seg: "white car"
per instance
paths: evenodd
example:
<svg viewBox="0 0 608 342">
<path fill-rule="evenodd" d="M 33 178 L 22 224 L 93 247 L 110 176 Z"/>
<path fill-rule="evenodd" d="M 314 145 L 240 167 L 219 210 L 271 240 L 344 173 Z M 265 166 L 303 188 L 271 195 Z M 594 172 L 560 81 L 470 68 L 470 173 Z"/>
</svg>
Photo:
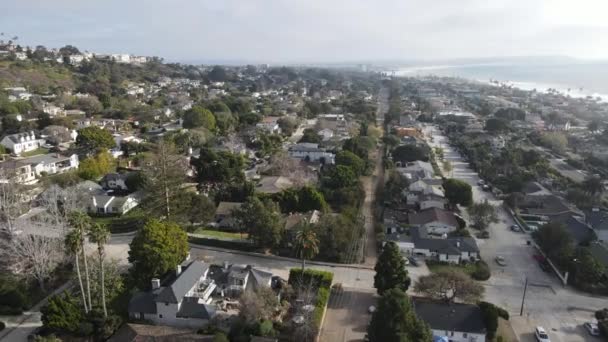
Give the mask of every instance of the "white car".
<svg viewBox="0 0 608 342">
<path fill-rule="evenodd" d="M 501 266 L 507 266 L 507 262 L 505 258 L 501 256 L 497 256 L 495 259 L 496 263 Z"/>
<path fill-rule="evenodd" d="M 547 334 L 544 328 L 540 326 L 539 326 L 535 328 L 535 336 L 537 341 L 542 342 L 550 342 L 549 336 Z"/>
<path fill-rule="evenodd" d="M 584 323 L 585 330 L 586 329 L 589 333 L 590 335 L 595 336 L 599 336 L 600 334 L 599 328 L 597 324 L 596 323 L 586 322 L 588 323 Z"/>
</svg>

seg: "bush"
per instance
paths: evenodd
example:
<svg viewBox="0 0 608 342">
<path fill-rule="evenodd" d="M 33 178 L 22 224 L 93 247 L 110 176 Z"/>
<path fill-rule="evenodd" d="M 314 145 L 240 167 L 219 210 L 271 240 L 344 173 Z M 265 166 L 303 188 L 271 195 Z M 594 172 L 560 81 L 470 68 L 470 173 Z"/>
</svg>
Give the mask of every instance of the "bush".
<svg viewBox="0 0 608 342">
<path fill-rule="evenodd" d="M 315 322 L 315 326 L 319 328 L 322 320 L 324 311 L 329 299 L 330 293 L 329 289 L 325 288 L 320 288 L 317 294 L 315 308 L 313 316 L 313 321 Z"/>
<path fill-rule="evenodd" d="M 299 284 L 307 284 L 312 280 L 313 286 L 330 289 L 333 279 L 333 273 L 329 272 L 309 269 L 305 269 L 304 273 L 302 275 L 302 269 L 298 268 L 292 268 L 290 270 L 288 283 L 293 286 Z"/>
<path fill-rule="evenodd" d="M 478 305 L 481 310 L 483 318 L 487 331 L 487 336 L 490 340 L 494 338 L 496 331 L 498 327 L 498 316 L 499 318 L 497 307 L 490 303 L 486 302 L 480 302 Z"/>
<path fill-rule="evenodd" d="M 480 260 L 475 263 L 475 270 L 471 275 L 473 279 L 480 281 L 484 281 L 489 279 L 491 275 L 490 269 L 486 262 L 482 260 Z"/>
<path fill-rule="evenodd" d="M 598 321 L 598 329 L 600 330 L 600 334 L 605 337 L 608 336 L 608 320 L 600 320 L 602 321 Z"/>
<path fill-rule="evenodd" d="M 257 247 L 250 243 L 234 241 L 222 240 L 205 238 L 197 237 L 188 237 L 188 242 L 192 244 L 223 248 L 243 251 L 248 252 L 253 252 L 257 251 Z"/>
<path fill-rule="evenodd" d="M 0 321 L 0 331 L 4 330 L 6 326 L 4 322 L 2 321 Z"/>
</svg>

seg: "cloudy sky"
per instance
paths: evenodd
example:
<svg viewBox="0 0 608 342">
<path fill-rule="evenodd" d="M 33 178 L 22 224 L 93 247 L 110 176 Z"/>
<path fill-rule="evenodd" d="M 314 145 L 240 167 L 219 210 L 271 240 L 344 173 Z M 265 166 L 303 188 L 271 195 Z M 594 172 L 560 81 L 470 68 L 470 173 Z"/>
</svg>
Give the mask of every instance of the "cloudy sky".
<svg viewBox="0 0 608 342">
<path fill-rule="evenodd" d="M 0 31 L 8 35 L 17 35 L 22 44 L 56 47 L 71 44 L 91 51 L 157 55 L 173 61 L 212 61 L 281 62 L 286 63 L 397 60 L 434 60 L 475 57 L 550 55 L 562 55 L 584 58 L 608 58 L 608 0 L 294 0 L 19 0 L 0 2 Z"/>
</svg>

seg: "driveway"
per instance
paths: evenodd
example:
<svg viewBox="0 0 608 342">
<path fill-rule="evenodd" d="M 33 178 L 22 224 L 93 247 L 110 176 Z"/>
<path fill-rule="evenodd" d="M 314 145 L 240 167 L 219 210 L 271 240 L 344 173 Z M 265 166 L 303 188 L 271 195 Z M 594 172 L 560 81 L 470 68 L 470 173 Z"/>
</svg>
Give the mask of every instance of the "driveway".
<svg viewBox="0 0 608 342">
<path fill-rule="evenodd" d="M 498 207 L 499 223 L 490 225 L 490 240 L 477 240 L 482 257 L 488 262 L 492 271 L 492 277 L 484 283 L 485 289 L 485 300 L 497 304 L 511 313 L 511 323 L 520 341 L 533 341 L 532 332 L 535 326 L 543 326 L 548 332 L 552 341 L 570 342 L 583 341 L 597 341 L 586 333 L 581 326 L 584 322 L 593 320 L 593 312 L 598 309 L 608 307 L 608 300 L 580 293 L 569 287 L 563 287 L 558 278 L 553 274 L 543 272 L 533 258 L 534 249 L 525 243 L 532 238 L 527 234 L 511 232 L 509 228 L 514 222 L 502 205 L 491 193 L 482 191 L 477 184 L 479 177 L 463 160 L 459 153 L 449 146 L 447 138 L 441 135 L 440 131 L 432 126 L 427 126 L 424 134 L 431 134 L 434 138 L 430 145 L 443 148 L 445 158 L 451 162 L 454 168 L 453 177 L 467 182 L 472 186 L 474 200 L 478 202 L 486 199 Z M 504 267 L 498 266 L 494 260 L 497 255 L 504 256 L 509 264 Z M 522 317 L 520 312 L 526 277 L 528 281 L 528 285 Z"/>
</svg>

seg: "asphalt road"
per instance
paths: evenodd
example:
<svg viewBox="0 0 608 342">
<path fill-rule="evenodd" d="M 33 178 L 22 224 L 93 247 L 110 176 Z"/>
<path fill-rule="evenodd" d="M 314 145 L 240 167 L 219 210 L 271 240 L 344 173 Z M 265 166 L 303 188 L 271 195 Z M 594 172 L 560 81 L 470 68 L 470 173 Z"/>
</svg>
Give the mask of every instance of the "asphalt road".
<svg viewBox="0 0 608 342">
<path fill-rule="evenodd" d="M 561 281 L 553 274 L 543 272 L 533 258 L 534 248 L 525 244 L 531 238 L 528 234 L 511 232 L 509 228 L 515 222 L 491 193 L 482 191 L 477 184 L 479 177 L 462 159 L 458 152 L 449 146 L 447 138 L 441 135 L 439 130 L 429 126 L 424 132 L 433 136 L 433 142 L 428 142 L 434 147 L 443 147 L 445 159 L 451 161 L 453 168 L 453 177 L 468 182 L 473 188 L 473 199 L 478 202 L 487 199 L 493 204 L 497 205 L 500 222 L 489 227 L 490 239 L 477 241 L 483 258 L 489 263 L 493 275 L 485 284 L 485 300 L 497 304 L 509 311 L 511 315 L 511 323 L 520 341 L 534 341 L 533 332 L 535 326 L 542 326 L 547 330 L 552 341 L 565 342 L 588 341 L 600 341 L 588 335 L 581 325 L 585 322 L 593 320 L 593 312 L 598 309 L 608 307 L 608 299 L 590 296 L 579 292 L 569 287 L 563 287 Z M 519 316 L 526 277 L 528 281 L 528 287 L 522 316 Z M 504 256 L 508 263 L 505 267 L 498 266 L 494 260 L 497 255 Z"/>
</svg>

